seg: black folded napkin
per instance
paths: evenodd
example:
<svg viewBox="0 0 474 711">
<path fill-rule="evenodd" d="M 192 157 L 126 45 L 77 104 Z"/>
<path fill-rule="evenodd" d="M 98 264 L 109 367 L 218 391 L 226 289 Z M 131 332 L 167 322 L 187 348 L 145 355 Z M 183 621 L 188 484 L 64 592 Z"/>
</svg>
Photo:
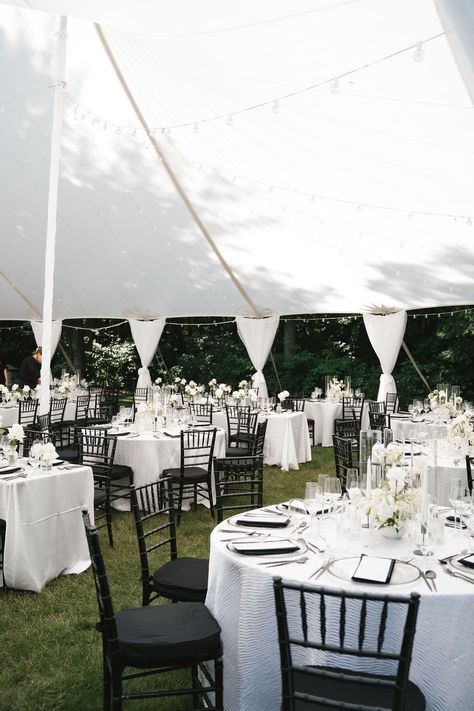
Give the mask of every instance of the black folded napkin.
<svg viewBox="0 0 474 711">
<path fill-rule="evenodd" d="M 11 474 L 22 470 L 22 467 L 7 467 L 5 468 L 0 470 L 0 476 L 6 475 L 10 475 Z"/>
<path fill-rule="evenodd" d="M 282 528 L 287 526 L 289 522 L 289 518 L 282 516 L 266 516 L 262 515 L 260 518 L 255 516 L 249 516 L 241 515 L 243 516 L 237 517 L 236 524 L 253 527 L 276 528 Z"/>
<path fill-rule="evenodd" d="M 286 554 L 298 551 L 300 549 L 297 543 L 287 540 L 280 541 L 236 541 L 231 544 L 231 549 L 241 554 L 248 555 L 263 555 Z"/>
</svg>

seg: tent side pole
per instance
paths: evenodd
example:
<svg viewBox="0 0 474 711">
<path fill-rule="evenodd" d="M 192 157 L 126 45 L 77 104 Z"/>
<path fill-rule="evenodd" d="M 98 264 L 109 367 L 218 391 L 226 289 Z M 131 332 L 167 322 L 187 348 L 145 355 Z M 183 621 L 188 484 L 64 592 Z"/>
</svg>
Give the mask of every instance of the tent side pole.
<svg viewBox="0 0 474 711">
<path fill-rule="evenodd" d="M 51 135 L 50 162 L 46 238 L 43 307 L 43 340 L 42 344 L 43 356 L 41 371 L 40 404 L 39 409 L 40 414 L 49 413 L 50 385 L 51 342 L 53 306 L 55 253 L 60 156 L 64 101 L 67 39 L 67 17 L 61 16 L 59 22 L 59 33 L 56 44 L 55 55 L 55 76 L 53 111 Z"/>
</svg>

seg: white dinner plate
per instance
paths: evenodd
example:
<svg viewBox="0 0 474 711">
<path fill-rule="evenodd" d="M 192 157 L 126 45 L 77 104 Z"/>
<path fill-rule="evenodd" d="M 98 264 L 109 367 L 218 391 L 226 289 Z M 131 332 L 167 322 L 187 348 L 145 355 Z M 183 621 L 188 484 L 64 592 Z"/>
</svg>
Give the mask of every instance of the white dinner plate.
<svg viewBox="0 0 474 711">
<path fill-rule="evenodd" d="M 331 562 L 328 567 L 328 571 L 335 577 L 350 582 L 358 582 L 352 581 L 352 577 L 360 561 L 360 556 L 351 556 L 337 559 Z M 419 578 L 421 574 L 419 569 L 410 563 L 396 560 L 389 585 L 402 585 L 414 582 Z M 375 583 L 371 584 L 380 588 L 383 584 Z M 367 585 L 372 583 L 365 582 L 362 584 Z"/>
</svg>

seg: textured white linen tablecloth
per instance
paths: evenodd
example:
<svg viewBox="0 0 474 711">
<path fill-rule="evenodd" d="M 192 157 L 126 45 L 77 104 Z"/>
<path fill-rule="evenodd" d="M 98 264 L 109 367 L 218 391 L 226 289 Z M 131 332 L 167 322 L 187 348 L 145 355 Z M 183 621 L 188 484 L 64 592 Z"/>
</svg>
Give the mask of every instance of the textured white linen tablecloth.
<svg viewBox="0 0 474 711">
<path fill-rule="evenodd" d="M 221 625 L 224 654 L 224 705 L 227 711 L 279 711 L 281 697 L 280 664 L 272 584 L 272 576 L 277 575 L 303 583 L 319 565 L 320 556 L 309 554 L 309 562 L 272 568 L 256 565 L 264 558 L 239 555 L 228 550 L 220 538 L 229 538 L 229 534 L 218 534 L 218 526 L 211 534 L 209 585 L 206 604 Z M 443 573 L 440 566 L 432 560 L 429 565 L 437 570 L 437 593 L 430 593 L 421 578 L 413 583 L 386 587 L 388 594 L 408 595 L 412 590 L 421 593 L 421 598 L 410 677 L 422 690 L 426 698 L 428 711 L 448 711 L 473 708 L 474 680 L 472 669 L 474 654 L 474 586 Z M 399 546 L 406 545 L 403 541 L 386 541 L 375 531 L 365 536 L 377 536 L 375 551 L 364 548 L 362 538 L 359 552 L 397 557 Z M 326 571 L 315 584 L 337 589 L 380 590 L 380 586 L 359 585 L 340 580 Z M 459 543 L 450 531 L 446 531 L 447 541 L 435 553 L 441 557 L 459 551 Z M 220 527 L 230 528 L 225 520 Z"/>
<path fill-rule="evenodd" d="M 67 470 L 59 470 L 56 466 L 49 472 L 40 472 L 27 466 L 28 477 L 6 481 L 0 478 L 0 517 L 6 521 L 6 535 L 4 557 L 5 578 L 7 586 L 19 589 L 40 592 L 47 583 L 61 574 L 78 573 L 90 566 L 90 560 L 81 513 L 83 509 L 88 509 L 92 523 L 94 519 L 94 493 L 92 469 L 85 466 Z"/>
<path fill-rule="evenodd" d="M 117 443 L 115 459 L 116 463 L 130 466 L 133 470 L 133 477 L 135 488 L 157 481 L 161 476 L 164 469 L 180 467 L 180 437 L 168 437 L 161 433 L 157 439 L 152 432 L 142 432 L 138 437 L 132 438 L 125 436 L 117 437 Z M 223 429 L 217 429 L 214 451 L 214 457 L 225 457 L 226 448 L 225 433 Z M 126 511 L 130 511 L 130 502 L 125 499 L 120 499 L 114 502 L 114 508 Z M 207 503 L 203 500 L 199 503 Z"/>
<path fill-rule="evenodd" d="M 311 461 L 311 445 L 305 412 L 287 412 L 280 413 L 260 414 L 258 420 L 262 421 L 266 417 L 268 422 L 264 445 L 264 464 L 280 466 L 282 470 L 287 471 L 291 469 L 299 470 L 298 464 Z M 215 412 L 212 419 L 216 425 L 222 427 L 227 431 L 227 422 L 225 412 Z"/>
</svg>

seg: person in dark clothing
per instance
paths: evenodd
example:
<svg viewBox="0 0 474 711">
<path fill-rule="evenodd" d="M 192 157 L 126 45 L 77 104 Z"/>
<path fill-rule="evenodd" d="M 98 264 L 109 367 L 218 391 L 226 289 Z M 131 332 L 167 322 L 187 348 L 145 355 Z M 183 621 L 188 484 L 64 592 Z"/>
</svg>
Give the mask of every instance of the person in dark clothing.
<svg viewBox="0 0 474 711">
<path fill-rule="evenodd" d="M 24 359 L 20 367 L 18 377 L 18 384 L 23 388 L 26 384 L 31 388 L 36 388 L 40 381 L 40 377 L 42 356 L 42 351 L 41 347 L 38 347 L 35 352 Z"/>
</svg>

